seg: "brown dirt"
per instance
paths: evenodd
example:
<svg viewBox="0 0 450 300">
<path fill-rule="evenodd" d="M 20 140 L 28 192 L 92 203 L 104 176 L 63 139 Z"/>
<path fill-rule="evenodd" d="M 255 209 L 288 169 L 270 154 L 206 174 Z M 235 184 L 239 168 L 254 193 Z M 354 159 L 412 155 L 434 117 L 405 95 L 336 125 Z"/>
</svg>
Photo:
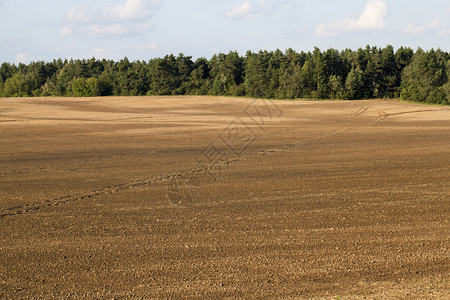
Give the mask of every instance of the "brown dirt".
<svg viewBox="0 0 450 300">
<path fill-rule="evenodd" d="M 450 112 L 449 108 L 388 101 L 278 101 L 201 97 L 140 97 L 136 98 L 50 99 L 0 99 L 0 298 L 227 298 L 410 299 L 450 299 L 450 200 Z"/>
</svg>

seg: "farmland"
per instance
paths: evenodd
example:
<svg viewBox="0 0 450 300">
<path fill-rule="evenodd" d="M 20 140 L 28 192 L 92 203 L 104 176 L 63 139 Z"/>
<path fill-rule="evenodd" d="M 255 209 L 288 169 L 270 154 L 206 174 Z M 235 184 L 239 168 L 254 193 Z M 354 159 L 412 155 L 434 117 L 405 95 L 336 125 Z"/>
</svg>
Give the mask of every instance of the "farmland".
<svg viewBox="0 0 450 300">
<path fill-rule="evenodd" d="M 275 101 L 240 98 L 183 96 L 151 97 L 55 98 L 0 98 L 0 298 L 76 298 L 251 297 L 316 297 L 444 299 L 450 295 L 450 240 L 450 111 L 448 107 L 406 103 L 394 100 L 329 101 Z"/>
</svg>

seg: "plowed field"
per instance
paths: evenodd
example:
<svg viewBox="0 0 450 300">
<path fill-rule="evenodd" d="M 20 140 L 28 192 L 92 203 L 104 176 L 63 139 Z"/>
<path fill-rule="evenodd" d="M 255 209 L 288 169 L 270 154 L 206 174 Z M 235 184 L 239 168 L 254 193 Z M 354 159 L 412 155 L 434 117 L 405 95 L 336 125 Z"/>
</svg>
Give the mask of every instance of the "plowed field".
<svg viewBox="0 0 450 300">
<path fill-rule="evenodd" d="M 280 101 L 203 97 L 72 98 L 0 99 L 0 298 L 186 298 L 297 298 L 450 299 L 450 108 L 393 101 Z"/>
</svg>

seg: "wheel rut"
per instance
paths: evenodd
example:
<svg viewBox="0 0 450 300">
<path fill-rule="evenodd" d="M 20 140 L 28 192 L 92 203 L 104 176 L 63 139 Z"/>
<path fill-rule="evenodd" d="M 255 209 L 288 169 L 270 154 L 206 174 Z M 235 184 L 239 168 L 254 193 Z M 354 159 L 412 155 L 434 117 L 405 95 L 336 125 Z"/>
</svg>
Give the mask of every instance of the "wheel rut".
<svg viewBox="0 0 450 300">
<path fill-rule="evenodd" d="M 199 174 L 217 169 L 221 169 L 240 162 L 259 158 L 300 146 L 310 144 L 328 139 L 340 135 L 344 134 L 358 127 L 379 124 L 389 117 L 402 114 L 429 111 L 436 111 L 434 110 L 414 111 L 390 114 L 380 110 L 376 119 L 370 122 L 363 122 L 359 124 L 350 126 L 346 126 L 330 133 L 300 141 L 281 145 L 277 147 L 266 149 L 250 155 L 244 155 L 226 160 L 217 163 L 164 175 L 145 178 L 125 183 L 110 186 L 83 194 L 78 194 L 60 197 L 30 204 L 8 208 L 0 211 L 0 219 L 8 217 L 12 217 L 36 211 L 48 207 L 57 206 L 83 200 L 95 198 L 110 194 L 137 188 L 141 188 L 150 185 L 168 181 L 179 177 Z M 337 123 L 345 123 L 356 119 L 364 113 L 368 111 L 371 105 L 368 104 L 354 112 L 342 121 Z M 137 155 L 141 155 L 140 151 Z"/>
</svg>

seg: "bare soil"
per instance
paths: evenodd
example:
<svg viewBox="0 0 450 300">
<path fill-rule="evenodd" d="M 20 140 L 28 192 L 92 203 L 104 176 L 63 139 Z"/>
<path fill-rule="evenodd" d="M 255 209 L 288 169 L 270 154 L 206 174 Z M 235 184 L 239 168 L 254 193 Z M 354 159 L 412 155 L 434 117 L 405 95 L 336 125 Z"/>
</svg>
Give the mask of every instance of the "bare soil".
<svg viewBox="0 0 450 300">
<path fill-rule="evenodd" d="M 450 299 L 450 108 L 393 101 L 271 101 L 231 98 L 195 97 L 138 97 L 134 98 L 66 98 L 0 99 L 0 298 L 120 299 L 131 298 L 252 298 L 383 299 Z"/>
</svg>

